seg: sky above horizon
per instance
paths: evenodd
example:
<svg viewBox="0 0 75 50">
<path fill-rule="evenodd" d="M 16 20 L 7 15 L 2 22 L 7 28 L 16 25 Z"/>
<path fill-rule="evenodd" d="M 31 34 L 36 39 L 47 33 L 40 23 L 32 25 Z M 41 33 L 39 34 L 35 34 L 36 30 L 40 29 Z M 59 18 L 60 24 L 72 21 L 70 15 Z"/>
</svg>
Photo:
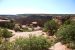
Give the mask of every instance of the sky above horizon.
<svg viewBox="0 0 75 50">
<path fill-rule="evenodd" d="M 0 14 L 75 14 L 75 0 L 0 0 Z"/>
</svg>

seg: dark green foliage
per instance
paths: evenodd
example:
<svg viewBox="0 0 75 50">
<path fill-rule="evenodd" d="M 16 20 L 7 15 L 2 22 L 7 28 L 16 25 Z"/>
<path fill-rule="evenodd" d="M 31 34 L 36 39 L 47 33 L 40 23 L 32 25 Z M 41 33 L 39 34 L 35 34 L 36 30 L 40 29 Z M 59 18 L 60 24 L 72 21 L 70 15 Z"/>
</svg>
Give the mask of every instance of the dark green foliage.
<svg viewBox="0 0 75 50">
<path fill-rule="evenodd" d="M 14 23 L 6 23 L 5 26 L 6 28 L 13 29 L 15 25 Z"/>
<path fill-rule="evenodd" d="M 10 20 L 10 22 L 6 23 L 5 26 L 6 28 L 13 29 L 15 25 L 15 24 L 14 20 Z"/>
<path fill-rule="evenodd" d="M 72 46 L 73 43 L 75 48 L 75 25 L 70 25 L 72 24 L 68 25 L 64 25 L 61 27 L 59 29 L 56 34 L 57 40 L 62 42 L 63 43 L 67 43 L 71 45 L 69 46 Z M 70 44 L 70 43 L 71 43 L 72 44 Z"/>
<path fill-rule="evenodd" d="M 2 37 L 2 29 L 0 27 L 0 37 Z"/>
<path fill-rule="evenodd" d="M 69 15 L 67 16 L 63 16 L 62 22 L 64 23 L 65 21 L 70 20 L 71 15 L 70 17 Z"/>
<path fill-rule="evenodd" d="M 0 22 L 0 27 L 4 28 L 13 29 L 15 25 L 15 24 L 14 20 L 10 20 L 9 22 Z"/>
<path fill-rule="evenodd" d="M 71 20 L 67 20 L 63 23 L 66 25 L 67 25 L 71 24 Z"/>
<path fill-rule="evenodd" d="M 4 37 L 6 41 L 7 39 L 5 38 L 10 38 L 12 36 L 12 32 L 11 32 L 6 29 L 4 29 L 0 28 L 0 45 L 3 41 L 3 39 Z"/>
<path fill-rule="evenodd" d="M 63 25 L 71 25 L 69 24 L 74 25 L 75 23 L 75 21 L 69 19 L 65 21 Z"/>
<path fill-rule="evenodd" d="M 2 32 L 2 36 L 5 38 L 10 38 L 12 36 L 12 32 L 8 31 L 7 29 L 3 29 Z"/>
<path fill-rule="evenodd" d="M 72 41 L 75 41 L 75 26 L 73 25 L 65 25 L 60 28 L 59 29 L 56 34 L 57 38 L 59 38 L 61 41 L 63 39 L 65 41 L 70 41 L 68 42 Z"/>
<path fill-rule="evenodd" d="M 47 31 L 45 32 L 50 31 L 53 35 L 57 30 L 57 25 L 55 21 L 53 20 L 49 20 L 51 21 L 46 22 L 44 26 L 44 31 Z"/>
</svg>

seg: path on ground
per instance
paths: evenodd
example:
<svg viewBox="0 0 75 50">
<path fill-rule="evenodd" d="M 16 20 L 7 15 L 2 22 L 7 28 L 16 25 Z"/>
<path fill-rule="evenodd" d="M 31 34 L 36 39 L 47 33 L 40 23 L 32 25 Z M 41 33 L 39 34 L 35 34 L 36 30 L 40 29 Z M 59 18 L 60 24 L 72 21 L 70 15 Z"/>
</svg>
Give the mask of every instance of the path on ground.
<svg viewBox="0 0 75 50">
<path fill-rule="evenodd" d="M 9 31 L 12 31 L 14 35 L 10 38 L 10 41 L 12 41 L 16 39 L 16 38 L 23 37 L 29 37 L 29 35 L 35 36 L 39 36 L 43 34 L 45 32 L 42 32 L 42 30 L 29 32 L 16 32 L 12 30 Z"/>
</svg>

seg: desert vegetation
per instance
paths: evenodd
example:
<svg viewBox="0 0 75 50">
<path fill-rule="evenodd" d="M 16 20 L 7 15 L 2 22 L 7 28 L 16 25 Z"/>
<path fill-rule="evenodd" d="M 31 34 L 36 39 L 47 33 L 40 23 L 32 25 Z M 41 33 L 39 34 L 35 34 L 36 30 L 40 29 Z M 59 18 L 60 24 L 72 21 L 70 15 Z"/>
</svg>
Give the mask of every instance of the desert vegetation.
<svg viewBox="0 0 75 50">
<path fill-rule="evenodd" d="M 0 50 L 48 50 L 48 49 L 51 45 L 51 43 L 48 39 L 41 36 L 37 37 L 33 36 L 29 36 L 29 38 L 20 38 L 15 40 L 15 42 L 9 42 L 0 44 L 1 46 L 0 45 Z"/>
<path fill-rule="evenodd" d="M 48 35 L 52 35 L 50 36 L 54 35 L 54 34 L 57 30 L 57 23 L 53 20 L 51 20 L 47 22 L 44 24 L 44 30 L 42 30 L 48 33 Z"/>
<path fill-rule="evenodd" d="M 69 17 L 58 17 L 54 18 L 54 16 L 52 20 L 52 18 L 48 20 L 43 23 L 42 20 L 43 17 L 41 15 L 41 20 L 40 18 L 41 24 L 40 21 L 38 25 L 38 21 L 37 24 L 33 24 L 31 23 L 24 25 L 24 28 L 23 25 L 21 23 L 17 22 L 14 20 L 10 20 L 10 22 L 5 22 L 4 24 L 0 23 L 3 25 L 0 25 L 0 50 L 49 50 L 49 48 L 58 42 L 60 42 L 64 45 L 68 47 L 66 48 L 69 48 L 73 50 L 75 49 L 75 22 L 72 17 L 68 16 Z M 8 40 L 12 38 L 10 37 L 12 37 L 16 34 L 16 32 L 25 32 L 23 33 L 28 32 L 39 31 L 37 30 L 42 30 L 43 33 L 44 31 L 45 35 L 47 35 L 46 37 L 43 36 L 44 34 L 43 34 L 39 36 L 35 36 L 34 34 L 34 36 L 30 34 L 29 37 L 20 37 L 16 39 L 14 40 L 16 41 L 11 41 L 11 42 Z M 12 34 L 14 33 L 8 30 L 13 30 L 15 33 L 14 35 Z M 38 27 L 39 26 L 39 29 L 37 29 Z"/>
</svg>

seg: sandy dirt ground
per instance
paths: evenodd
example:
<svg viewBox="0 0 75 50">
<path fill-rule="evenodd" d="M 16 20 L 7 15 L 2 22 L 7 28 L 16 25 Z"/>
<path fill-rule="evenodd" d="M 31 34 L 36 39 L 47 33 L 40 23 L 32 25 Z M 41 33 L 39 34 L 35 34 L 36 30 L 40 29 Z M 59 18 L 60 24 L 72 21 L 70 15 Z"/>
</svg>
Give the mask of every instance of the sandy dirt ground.
<svg viewBox="0 0 75 50">
<path fill-rule="evenodd" d="M 38 31 L 26 32 L 16 32 L 12 30 L 8 30 L 13 32 L 13 35 L 10 39 L 10 41 L 13 41 L 17 38 L 24 37 L 28 38 L 26 37 L 29 37 L 29 35 L 35 36 L 39 36 L 45 33 L 40 30 Z M 45 36 L 46 36 L 46 35 L 45 34 Z"/>
</svg>

